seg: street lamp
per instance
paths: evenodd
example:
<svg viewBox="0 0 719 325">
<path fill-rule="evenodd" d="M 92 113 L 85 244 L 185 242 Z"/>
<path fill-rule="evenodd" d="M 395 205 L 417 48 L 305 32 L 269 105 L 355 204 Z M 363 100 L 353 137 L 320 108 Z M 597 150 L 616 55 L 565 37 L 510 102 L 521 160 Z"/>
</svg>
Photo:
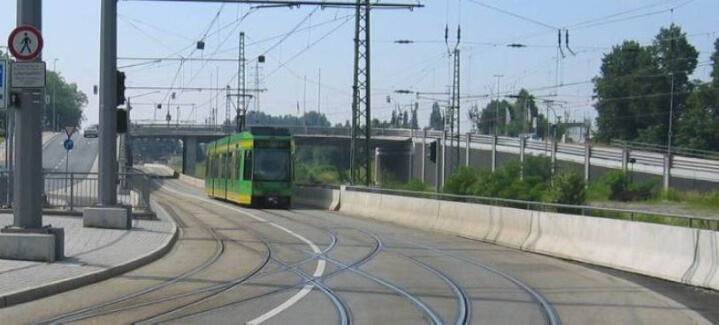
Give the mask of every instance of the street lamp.
<svg viewBox="0 0 719 325">
<path fill-rule="evenodd" d="M 55 72 L 56 76 L 57 79 L 53 85 L 53 108 L 52 125 L 53 131 L 57 131 L 58 130 L 57 126 L 57 122 L 56 101 L 56 92 L 57 84 L 59 81 L 59 75 L 57 72 L 56 66 L 57 62 L 60 59 L 56 58 L 55 57 L 53 64 L 53 71 Z"/>
</svg>

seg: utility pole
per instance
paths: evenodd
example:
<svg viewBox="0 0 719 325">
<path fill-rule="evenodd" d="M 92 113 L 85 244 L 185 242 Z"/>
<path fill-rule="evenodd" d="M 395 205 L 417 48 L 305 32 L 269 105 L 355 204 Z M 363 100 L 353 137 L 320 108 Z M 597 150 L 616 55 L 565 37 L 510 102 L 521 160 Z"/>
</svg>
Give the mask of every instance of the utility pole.
<svg viewBox="0 0 719 325">
<path fill-rule="evenodd" d="M 117 0 L 102 0 L 101 7 L 101 20 L 100 97 L 99 146 L 99 170 L 98 193 L 100 206 L 117 206 L 117 193 L 116 182 L 117 178 L 116 153 L 116 112 L 117 96 L 116 92 L 117 50 Z"/>
<path fill-rule="evenodd" d="M 504 76 L 500 74 L 495 74 L 494 77 L 497 78 L 497 97 L 495 106 L 494 133 L 495 136 L 498 136 L 499 113 L 500 95 L 500 79 Z"/>
<path fill-rule="evenodd" d="M 453 54 L 454 63 L 453 68 L 453 79 L 449 111 L 450 129 L 450 163 L 451 171 L 455 172 L 458 170 L 460 162 L 460 80 L 460 52 L 459 48 L 455 47 Z M 459 36 L 458 40 L 457 44 L 459 44 Z"/>
<path fill-rule="evenodd" d="M 240 32 L 239 37 L 238 69 L 238 85 L 237 87 L 240 92 L 237 97 L 236 116 L 236 132 L 242 132 L 245 127 L 245 123 L 247 107 L 246 96 L 246 86 L 245 53 L 245 36 L 244 32 Z M 229 89 L 228 94 L 229 96 Z"/>
<path fill-rule="evenodd" d="M 354 76 L 352 110 L 351 151 L 350 163 L 351 175 L 351 184 L 369 186 L 371 179 L 371 163 L 370 155 L 371 127 L 370 54 L 370 0 L 357 0 L 356 4 L 354 48 Z"/>
<path fill-rule="evenodd" d="M 53 132 L 58 130 L 57 123 L 56 99 L 56 92 L 57 84 L 59 81 L 59 75 L 57 72 L 56 66 L 58 59 L 59 58 L 55 58 L 53 61 L 53 70 L 58 80 L 54 83 L 53 88 L 53 109 L 52 124 L 52 128 Z"/>
</svg>

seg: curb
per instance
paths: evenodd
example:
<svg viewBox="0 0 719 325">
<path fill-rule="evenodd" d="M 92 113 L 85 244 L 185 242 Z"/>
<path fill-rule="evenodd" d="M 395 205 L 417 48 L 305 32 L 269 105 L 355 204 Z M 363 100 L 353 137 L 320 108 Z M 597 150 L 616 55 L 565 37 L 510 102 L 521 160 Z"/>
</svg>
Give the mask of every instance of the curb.
<svg viewBox="0 0 719 325">
<path fill-rule="evenodd" d="M 106 269 L 100 270 L 70 278 L 61 280 L 19 291 L 13 292 L 0 296 L 0 308 L 3 308 L 49 296 L 78 288 L 84 286 L 106 280 L 146 265 L 166 255 L 174 246 L 179 236 L 179 229 L 176 222 L 168 214 L 168 219 L 174 226 L 172 236 L 166 240 L 160 247 L 140 257 L 122 264 Z"/>
</svg>

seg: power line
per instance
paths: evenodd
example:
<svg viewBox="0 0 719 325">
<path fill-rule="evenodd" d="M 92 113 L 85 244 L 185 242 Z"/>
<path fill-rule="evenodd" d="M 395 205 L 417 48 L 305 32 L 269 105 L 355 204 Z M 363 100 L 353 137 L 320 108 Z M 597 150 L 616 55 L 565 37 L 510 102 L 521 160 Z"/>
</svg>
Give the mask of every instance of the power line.
<svg viewBox="0 0 719 325">
<path fill-rule="evenodd" d="M 466 0 L 480 6 L 491 9 L 495 11 L 500 12 L 505 14 L 525 21 L 547 28 L 551 29 L 555 31 L 560 28 L 553 26 L 549 25 L 538 21 L 534 19 L 514 13 L 508 11 L 476 0 Z"/>
</svg>

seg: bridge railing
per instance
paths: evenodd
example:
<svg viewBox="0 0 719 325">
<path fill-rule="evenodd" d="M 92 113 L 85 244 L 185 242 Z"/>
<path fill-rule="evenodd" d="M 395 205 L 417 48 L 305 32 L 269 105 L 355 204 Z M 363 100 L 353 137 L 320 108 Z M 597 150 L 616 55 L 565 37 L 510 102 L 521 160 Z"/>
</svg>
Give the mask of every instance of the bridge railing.
<svg viewBox="0 0 719 325">
<path fill-rule="evenodd" d="M 667 152 L 667 146 L 633 141 L 629 141 L 614 139 L 610 141 L 611 145 L 621 148 L 662 154 Z M 675 155 L 692 158 L 697 158 L 711 160 L 719 160 L 719 152 L 687 148 L 679 147 L 673 147 L 672 150 Z"/>
</svg>

